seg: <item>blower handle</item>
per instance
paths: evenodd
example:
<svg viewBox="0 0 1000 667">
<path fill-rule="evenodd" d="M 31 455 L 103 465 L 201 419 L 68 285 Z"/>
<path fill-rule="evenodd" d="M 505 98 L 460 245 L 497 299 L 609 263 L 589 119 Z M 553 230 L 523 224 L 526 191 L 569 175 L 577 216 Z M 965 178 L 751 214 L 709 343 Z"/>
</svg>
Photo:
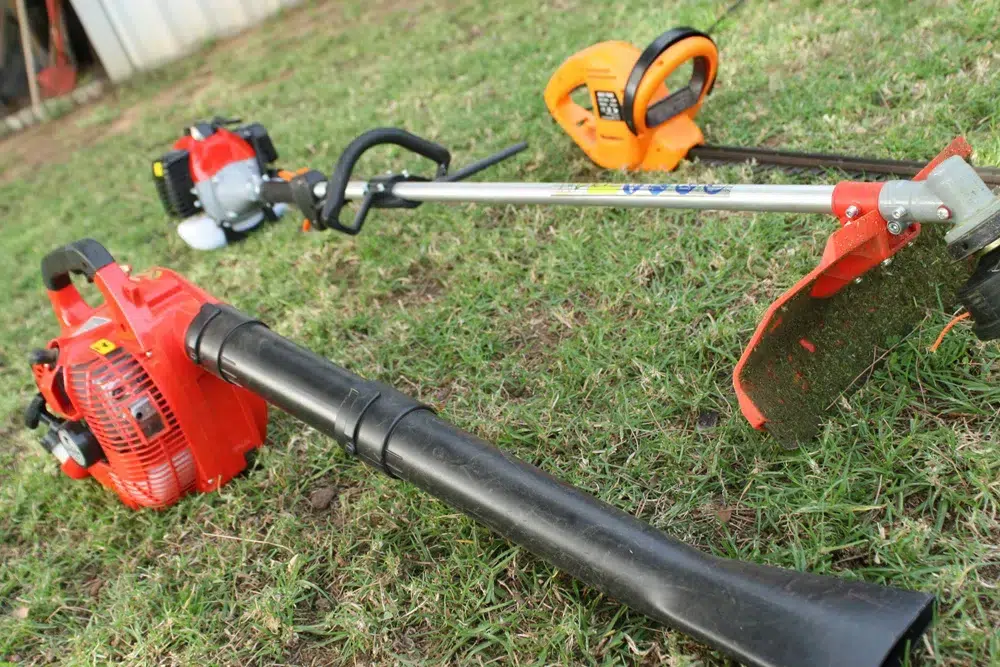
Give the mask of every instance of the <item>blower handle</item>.
<svg viewBox="0 0 1000 667">
<path fill-rule="evenodd" d="M 718 52 L 713 40 L 706 33 L 687 27 L 676 27 L 662 34 L 646 47 L 635 63 L 626 82 L 622 107 L 622 117 L 633 134 L 637 135 L 646 130 L 654 128 L 685 112 L 692 118 L 703 100 L 711 91 L 714 86 L 718 63 Z M 663 83 L 676 69 L 689 60 L 693 63 L 691 79 L 685 87 L 672 92 L 650 106 L 649 102 Z M 640 122 L 636 121 L 636 111 L 640 112 Z"/>
<path fill-rule="evenodd" d="M 255 393 L 341 443 L 346 450 L 389 475 L 410 482 L 580 580 L 647 615 L 687 633 L 749 665 L 776 667 L 814 665 L 889 666 L 932 620 L 933 597 L 929 594 L 884 587 L 866 582 L 812 574 L 709 556 L 512 456 L 440 419 L 430 408 L 381 383 L 368 381 L 297 345 L 229 306 L 205 303 L 185 332 L 187 356 L 212 374 Z"/>
<path fill-rule="evenodd" d="M 83 275 L 89 282 L 94 282 L 98 275 L 98 271 L 110 266 L 117 267 L 112 256 L 103 245 L 92 239 L 82 239 L 54 250 L 44 257 L 41 264 L 42 278 L 54 311 L 64 331 L 75 327 L 84 322 L 93 315 L 94 308 L 86 302 L 72 282 L 71 274 Z M 105 286 L 98 280 L 98 286 L 104 294 Z"/>
<path fill-rule="evenodd" d="M 41 266 L 43 281 L 47 289 L 51 291 L 58 291 L 72 285 L 70 274 L 81 274 L 90 282 L 94 281 L 97 271 L 115 261 L 109 251 L 100 243 L 92 239 L 81 239 L 51 252 L 43 258 Z"/>
<path fill-rule="evenodd" d="M 375 197 L 382 193 L 375 191 L 369 192 L 359 207 L 351 226 L 344 226 L 340 221 L 340 214 L 346 202 L 346 189 L 355 165 L 364 153 L 374 147 L 386 144 L 394 144 L 416 153 L 436 163 L 437 167 L 436 178 L 443 178 L 447 173 L 451 158 L 449 151 L 440 145 L 398 128 L 377 128 L 364 133 L 351 142 L 341 155 L 329 179 L 326 190 L 326 199 L 316 223 L 317 228 L 323 229 L 328 227 L 355 236 L 360 230 L 369 209 L 372 205 Z"/>
<path fill-rule="evenodd" d="M 94 283 L 116 318 L 127 326 L 142 347 L 146 346 L 146 331 L 134 317 L 138 305 L 130 303 L 124 294 L 129 278 L 110 253 L 101 243 L 92 239 L 82 239 L 52 251 L 41 262 L 42 277 L 52 306 L 64 333 L 85 322 L 95 314 L 95 308 L 86 302 L 72 281 L 71 276 L 75 274 L 84 276 L 88 282 Z"/>
</svg>

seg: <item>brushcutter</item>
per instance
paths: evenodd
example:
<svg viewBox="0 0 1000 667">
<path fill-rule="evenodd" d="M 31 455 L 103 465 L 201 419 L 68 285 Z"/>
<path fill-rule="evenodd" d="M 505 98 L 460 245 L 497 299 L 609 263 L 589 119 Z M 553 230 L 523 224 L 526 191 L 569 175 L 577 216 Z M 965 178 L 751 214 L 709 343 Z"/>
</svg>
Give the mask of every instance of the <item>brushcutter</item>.
<svg viewBox="0 0 1000 667">
<path fill-rule="evenodd" d="M 157 268 L 136 275 L 121 267 L 101 244 L 88 238 L 58 249 L 42 259 L 42 275 L 61 333 L 30 356 L 39 393 L 26 412 L 28 427 L 45 426 L 41 442 L 71 478 L 94 477 L 132 507 L 166 507 L 189 493 L 217 490 L 246 467 L 246 456 L 265 441 L 268 402 L 336 440 L 346 451 L 385 474 L 413 484 L 600 591 L 747 664 L 764 666 L 833 665 L 871 666 L 894 665 L 932 620 L 932 595 L 720 558 L 705 554 L 449 424 L 430 408 L 386 385 L 363 379 L 270 330 L 263 323 L 217 300 L 169 269 Z M 95 284 L 105 301 L 96 307 L 85 302 L 70 277 L 79 273 Z"/>
<path fill-rule="evenodd" d="M 552 76 L 544 91 L 544 102 L 555 120 L 592 161 L 603 168 L 651 171 L 672 171 L 685 159 L 713 163 L 749 163 L 795 171 L 838 171 L 861 176 L 884 175 L 911 178 L 923 169 L 925 162 L 877 159 L 842 155 L 708 144 L 694 119 L 714 87 L 719 68 L 719 50 L 707 32 L 680 26 L 658 36 L 642 51 L 628 42 L 608 41 L 595 44 L 569 57 Z M 977 172 L 986 184 L 1000 185 L 1000 168 L 977 168 Z M 668 91 L 668 79 L 689 67 L 688 81 Z M 577 91 L 586 91 L 587 106 L 574 100 Z"/>
<path fill-rule="evenodd" d="M 742 413 L 755 428 L 768 430 L 783 445 L 793 447 L 814 437 L 823 414 L 841 393 L 863 376 L 878 354 L 955 294 L 972 314 L 977 335 L 985 340 L 1000 337 L 1000 286 L 988 268 L 1000 262 L 1000 252 L 985 253 L 978 272 L 970 278 L 970 258 L 989 250 L 1000 236 L 1000 203 L 967 161 L 972 148 L 960 137 L 910 179 L 884 182 L 842 182 L 836 185 L 535 183 L 477 183 L 457 182 L 519 151 L 520 144 L 449 175 L 451 156 L 446 148 L 399 129 L 381 128 L 364 133 L 348 145 L 329 177 L 317 170 L 263 173 L 249 180 L 237 169 L 231 177 L 220 172 L 217 187 L 225 190 L 230 209 L 252 213 L 287 203 L 301 210 L 312 230 L 331 229 L 354 235 L 360 232 L 372 208 L 413 208 L 424 202 L 452 202 L 780 212 L 834 215 L 840 224 L 829 237 L 818 266 L 768 308 L 734 370 L 733 381 Z M 436 165 L 433 178 L 390 172 L 365 181 L 351 179 L 355 165 L 367 150 L 392 143 L 425 157 Z M 198 223 L 216 230 L 227 220 L 202 217 Z M 349 201 L 359 202 L 352 219 L 346 221 L 344 208 Z M 952 261 L 941 252 L 942 240 Z M 932 224 L 922 234 L 922 223 Z"/>
</svg>

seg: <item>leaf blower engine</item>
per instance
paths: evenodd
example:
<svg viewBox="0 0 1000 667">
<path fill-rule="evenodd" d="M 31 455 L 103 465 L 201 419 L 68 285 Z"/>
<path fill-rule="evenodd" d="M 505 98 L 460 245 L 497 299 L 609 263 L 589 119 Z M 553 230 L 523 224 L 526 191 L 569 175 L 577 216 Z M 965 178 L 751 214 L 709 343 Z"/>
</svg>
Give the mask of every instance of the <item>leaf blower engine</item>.
<svg viewBox="0 0 1000 667">
<path fill-rule="evenodd" d="M 163 268 L 143 277 L 131 278 L 99 243 L 87 239 L 45 257 L 42 268 L 45 285 L 62 333 L 30 357 L 39 392 L 28 408 L 27 423 L 33 428 L 43 424 L 47 429 L 41 444 L 59 460 L 64 473 L 73 478 L 94 477 L 132 507 L 165 507 L 189 492 L 217 489 L 246 467 L 246 456 L 263 442 L 268 419 L 264 399 L 214 376 L 185 358 L 182 344 L 186 325 L 212 297 L 173 272 Z M 81 272 L 96 284 L 105 300 L 98 308 L 89 307 L 69 278 L 72 272 Z"/>
<path fill-rule="evenodd" d="M 174 145 L 172 150 L 152 162 L 152 176 L 162 204 L 168 216 L 179 220 L 178 233 L 187 244 L 197 249 L 208 250 L 216 249 L 243 238 L 267 220 L 277 220 L 287 207 L 283 204 L 272 206 L 259 203 L 255 194 L 261 183 L 276 174 L 267 166 L 278 159 L 278 154 L 265 127 L 259 123 L 239 124 L 240 120 L 217 117 L 210 121 L 197 123 L 187 128 L 184 135 Z"/>
<path fill-rule="evenodd" d="M 47 427 L 41 442 L 71 478 L 94 477 L 132 507 L 165 507 L 188 493 L 217 489 L 247 467 L 247 456 L 264 442 L 269 402 L 337 440 L 346 451 L 389 476 L 412 483 L 591 586 L 750 665 L 779 666 L 833 664 L 863 667 L 893 665 L 932 620 L 933 596 L 925 593 L 709 556 L 439 419 L 432 409 L 384 384 L 365 380 L 269 330 L 264 324 L 213 298 L 169 269 L 157 268 L 132 276 L 95 240 L 82 240 L 49 253 L 42 261 L 43 280 L 62 331 L 30 359 L 39 392 L 27 409 L 27 425 Z M 95 308 L 87 304 L 71 280 L 78 273 L 94 283 L 105 300 Z"/>
</svg>

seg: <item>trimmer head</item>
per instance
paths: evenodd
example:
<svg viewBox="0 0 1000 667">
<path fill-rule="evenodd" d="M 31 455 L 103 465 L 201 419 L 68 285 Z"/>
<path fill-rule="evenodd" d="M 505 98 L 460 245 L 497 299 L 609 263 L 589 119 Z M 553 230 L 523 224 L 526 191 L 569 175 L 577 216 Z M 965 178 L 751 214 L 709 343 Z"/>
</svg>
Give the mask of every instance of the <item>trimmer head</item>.
<svg viewBox="0 0 1000 667">
<path fill-rule="evenodd" d="M 888 193 L 875 191 L 876 201 L 869 194 L 858 188 L 835 190 L 834 208 L 843 225 L 830 236 L 819 265 L 769 307 L 734 371 L 734 385 L 742 412 L 754 427 L 767 430 L 786 447 L 793 447 L 814 437 L 821 417 L 844 391 L 862 382 L 884 353 L 915 327 L 930 309 L 951 308 L 957 291 L 970 274 L 969 262 L 952 262 L 943 251 L 945 225 L 911 225 L 894 234 L 891 230 L 900 229 L 881 215 Z M 923 181 L 933 169 L 952 156 L 969 157 L 972 147 L 959 137 L 913 180 Z"/>
</svg>

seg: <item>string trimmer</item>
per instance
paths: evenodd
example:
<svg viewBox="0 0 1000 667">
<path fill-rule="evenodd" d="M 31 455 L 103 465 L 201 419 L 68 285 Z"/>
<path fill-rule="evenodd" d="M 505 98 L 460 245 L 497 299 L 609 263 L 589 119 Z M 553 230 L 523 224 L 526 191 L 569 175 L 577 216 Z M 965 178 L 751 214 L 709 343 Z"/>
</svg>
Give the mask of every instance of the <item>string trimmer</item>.
<svg viewBox="0 0 1000 667">
<path fill-rule="evenodd" d="M 705 144 L 705 138 L 694 119 L 715 84 L 720 57 L 716 45 L 707 33 L 681 26 L 663 33 L 642 51 L 628 42 L 609 41 L 590 46 L 567 59 L 552 76 L 544 92 L 545 103 L 556 121 L 598 166 L 611 169 L 671 171 L 685 158 L 712 163 L 751 163 L 793 170 L 836 170 L 855 175 L 889 175 L 913 178 L 924 166 L 926 162 L 864 158 L 851 156 Z M 670 92 L 666 87 L 667 79 L 690 63 L 691 75 L 686 84 Z M 1000 185 L 1000 168 L 979 168 L 978 173 L 987 184 Z M 590 107 L 575 102 L 572 94 L 585 89 Z"/>
<path fill-rule="evenodd" d="M 132 507 L 164 507 L 190 492 L 217 490 L 246 467 L 246 455 L 264 442 L 267 420 L 266 400 L 338 441 L 349 452 L 388 476 L 408 481 L 602 592 L 745 663 L 759 666 L 846 665 L 861 667 L 895 665 L 932 620 L 932 595 L 708 556 L 442 420 L 432 409 L 384 384 L 367 381 L 280 336 L 260 322 L 215 299 L 174 272 L 161 268 L 130 276 L 97 241 L 83 240 L 57 250 L 42 260 L 42 277 L 62 331 L 30 360 L 39 392 L 27 413 L 28 426 L 47 428 L 42 443 L 71 478 L 94 477 Z M 70 279 L 75 272 L 94 282 L 105 302 L 95 309 L 85 302 Z"/>
<path fill-rule="evenodd" d="M 402 130 L 384 128 L 364 133 L 347 147 L 330 176 L 309 168 L 296 173 L 271 171 L 247 177 L 243 162 L 211 179 L 232 211 L 259 216 L 279 204 L 292 204 L 302 211 L 311 228 L 358 234 L 372 208 L 413 208 L 424 202 L 461 202 L 808 213 L 831 214 L 841 223 L 828 240 L 819 266 L 770 306 L 734 371 L 734 385 L 743 414 L 755 428 L 766 428 L 780 441 L 790 447 L 812 437 L 827 407 L 872 366 L 876 351 L 910 330 L 929 309 L 940 308 L 970 276 L 967 262 L 950 262 L 939 250 L 942 235 L 953 260 L 962 260 L 988 248 L 1000 237 L 1000 204 L 966 160 L 972 148 L 959 138 L 912 179 L 876 183 L 847 181 L 834 185 L 795 185 L 464 183 L 458 181 L 518 151 L 519 145 L 449 175 L 450 154 L 445 148 Z M 397 144 L 436 163 L 434 179 L 392 172 L 366 181 L 350 180 L 354 166 L 365 151 L 384 144 Z M 981 269 L 959 294 L 975 319 L 977 335 L 985 339 L 1000 336 L 1000 316 L 992 309 L 1000 295 L 994 293 L 993 274 Z M 209 225 L 222 240 L 227 218 L 203 217 L 198 224 Z M 347 201 L 360 202 L 352 221 L 340 220 Z M 921 223 L 932 223 L 931 234 L 921 234 Z M 1000 261 L 993 251 L 981 266 Z M 192 174 L 200 167 L 191 161 Z M 208 198 L 202 208 L 209 214 Z"/>
</svg>

